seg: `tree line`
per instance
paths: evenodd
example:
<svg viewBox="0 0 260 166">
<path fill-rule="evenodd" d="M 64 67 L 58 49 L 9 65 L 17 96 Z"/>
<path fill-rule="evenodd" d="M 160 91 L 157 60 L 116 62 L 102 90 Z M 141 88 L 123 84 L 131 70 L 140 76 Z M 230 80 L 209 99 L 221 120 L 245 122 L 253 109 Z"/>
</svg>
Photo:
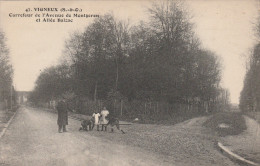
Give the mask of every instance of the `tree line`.
<svg viewBox="0 0 260 166">
<path fill-rule="evenodd" d="M 162 103 L 166 103 L 169 107 L 163 109 L 167 109 L 169 113 L 173 113 L 179 109 L 183 104 L 188 110 L 196 105 L 197 109 L 207 111 L 217 110 L 223 103 L 228 104 L 229 96 L 227 91 L 219 86 L 221 75 L 221 66 L 218 56 L 213 52 L 203 48 L 199 40 L 195 35 L 194 28 L 191 18 L 183 3 L 169 0 L 154 4 L 148 9 L 149 17 L 148 21 L 141 21 L 137 25 L 133 25 L 128 21 L 117 19 L 113 14 L 108 13 L 95 19 L 82 33 L 78 32 L 73 33 L 65 43 L 63 54 L 59 65 L 50 67 L 44 70 L 37 79 L 34 90 L 31 95 L 31 100 L 35 102 L 47 102 L 58 98 L 63 95 L 69 96 L 74 102 L 74 108 L 81 111 L 80 101 L 91 101 L 95 103 L 93 107 L 102 105 L 106 105 L 112 110 L 122 110 L 122 107 L 128 107 L 126 103 L 130 105 L 129 111 L 143 113 L 149 108 L 153 110 L 154 114 L 162 109 Z"/>
<path fill-rule="evenodd" d="M 260 82 L 260 41 L 259 43 L 260 35 L 260 17 L 258 17 L 258 23 L 256 26 L 256 36 L 257 42 L 254 46 L 248 59 L 246 66 L 247 66 L 246 75 L 245 75 L 243 88 L 240 94 L 240 101 L 239 106 L 242 111 L 260 111 L 260 86 L 259 88 Z"/>
<path fill-rule="evenodd" d="M 11 106 L 11 99 L 14 103 L 15 99 L 15 93 L 13 85 L 13 70 L 12 65 L 10 62 L 9 51 L 8 47 L 6 43 L 7 40 L 3 31 L 1 29 L 0 31 L 0 109 L 4 109 Z"/>
</svg>

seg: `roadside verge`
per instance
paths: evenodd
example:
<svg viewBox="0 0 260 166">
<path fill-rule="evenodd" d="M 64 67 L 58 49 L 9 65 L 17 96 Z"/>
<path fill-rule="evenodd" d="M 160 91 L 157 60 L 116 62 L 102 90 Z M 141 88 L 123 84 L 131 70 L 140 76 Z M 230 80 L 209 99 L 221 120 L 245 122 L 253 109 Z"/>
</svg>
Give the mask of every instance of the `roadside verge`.
<svg viewBox="0 0 260 166">
<path fill-rule="evenodd" d="M 217 145 L 218 149 L 236 162 L 254 166 L 259 165 L 260 161 L 260 129 L 259 125 L 255 120 L 248 117 L 244 115 L 240 112 L 220 112 L 215 114 L 206 121 L 203 125 L 208 128 L 216 134 L 217 140 Z"/>
<path fill-rule="evenodd" d="M 7 129 L 12 121 L 16 114 L 18 109 L 16 109 L 14 113 L 8 121 L 4 126 L 2 131 L 0 131 L 0 140 L 2 137 L 5 133 Z"/>
<path fill-rule="evenodd" d="M 240 163 L 246 164 L 252 166 L 259 166 L 260 164 L 250 161 L 234 153 L 222 144 L 223 143 L 218 142 L 218 148 L 220 148 L 220 151 L 227 155 L 231 158 L 236 160 L 237 161 L 242 162 Z"/>
</svg>

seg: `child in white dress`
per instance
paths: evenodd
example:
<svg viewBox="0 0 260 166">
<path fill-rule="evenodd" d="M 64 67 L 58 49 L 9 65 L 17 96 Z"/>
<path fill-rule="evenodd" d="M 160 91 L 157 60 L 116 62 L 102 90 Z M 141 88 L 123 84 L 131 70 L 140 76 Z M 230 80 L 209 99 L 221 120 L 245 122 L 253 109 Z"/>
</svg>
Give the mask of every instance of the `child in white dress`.
<svg viewBox="0 0 260 166">
<path fill-rule="evenodd" d="M 102 126 L 101 132 L 102 131 L 103 131 L 104 126 L 105 128 L 105 132 L 107 130 L 107 126 L 106 125 L 108 122 L 109 121 L 105 118 L 108 116 L 109 112 L 106 108 L 105 106 L 101 112 L 101 118 L 100 123 Z"/>
<path fill-rule="evenodd" d="M 100 114 L 96 111 L 95 111 L 92 116 L 93 118 L 94 116 L 94 125 L 92 129 L 93 129 L 96 124 L 97 127 L 97 131 L 99 131 L 99 120 Z"/>
</svg>

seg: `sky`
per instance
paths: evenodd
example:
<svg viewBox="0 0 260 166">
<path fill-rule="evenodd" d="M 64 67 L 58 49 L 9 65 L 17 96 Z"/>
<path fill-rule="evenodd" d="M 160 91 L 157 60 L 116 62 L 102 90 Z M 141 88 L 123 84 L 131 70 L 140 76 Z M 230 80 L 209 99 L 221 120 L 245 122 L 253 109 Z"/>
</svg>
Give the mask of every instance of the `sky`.
<svg viewBox="0 0 260 166">
<path fill-rule="evenodd" d="M 82 32 L 87 25 L 93 21 L 93 18 L 73 18 L 73 23 L 65 23 L 37 22 L 35 17 L 30 18 L 22 17 L 18 18 L 9 16 L 10 13 L 16 14 L 31 13 L 33 15 L 40 12 L 31 11 L 35 8 L 47 7 L 52 8 L 81 8 L 85 14 L 97 14 L 101 15 L 108 12 L 113 12 L 115 16 L 121 19 L 129 19 L 132 24 L 137 23 L 141 20 L 147 19 L 147 8 L 151 3 L 148 1 L 135 1 L 130 1 L 0 1 L 0 27 L 4 32 L 7 38 L 7 44 L 10 50 L 10 55 L 14 70 L 14 85 L 17 90 L 23 90 L 28 91 L 33 89 L 35 82 L 41 71 L 45 68 L 58 63 L 62 55 L 62 51 L 64 47 L 64 42 L 73 32 L 77 31 Z M 258 0 L 231 0 L 227 1 L 223 0 L 194 0 L 192 1 L 187 1 L 186 5 L 191 14 L 195 32 L 200 39 L 203 47 L 216 53 L 220 58 L 223 67 L 221 85 L 225 88 L 229 89 L 232 103 L 238 103 L 240 92 L 243 86 L 243 81 L 245 73 L 245 57 L 247 57 L 256 40 L 254 36 L 254 28 L 260 7 Z M 30 12 L 24 11 L 30 7 Z"/>
</svg>

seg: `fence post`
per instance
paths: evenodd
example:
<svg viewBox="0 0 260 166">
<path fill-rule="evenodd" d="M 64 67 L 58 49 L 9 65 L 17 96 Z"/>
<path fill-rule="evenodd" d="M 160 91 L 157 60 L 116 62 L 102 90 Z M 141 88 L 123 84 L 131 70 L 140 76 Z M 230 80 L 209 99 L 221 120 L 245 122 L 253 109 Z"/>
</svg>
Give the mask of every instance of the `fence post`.
<svg viewBox="0 0 260 166">
<path fill-rule="evenodd" d="M 121 99 L 121 117 L 122 115 L 123 109 L 122 111 L 123 107 L 123 101 Z"/>
</svg>

